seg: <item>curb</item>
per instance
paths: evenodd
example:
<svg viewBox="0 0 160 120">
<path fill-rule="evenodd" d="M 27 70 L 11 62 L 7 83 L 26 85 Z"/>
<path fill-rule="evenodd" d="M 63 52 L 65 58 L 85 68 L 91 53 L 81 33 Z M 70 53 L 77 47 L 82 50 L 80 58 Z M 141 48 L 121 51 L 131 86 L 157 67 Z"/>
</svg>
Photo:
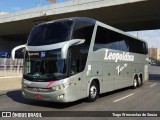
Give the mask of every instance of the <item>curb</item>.
<svg viewBox="0 0 160 120">
<path fill-rule="evenodd" d="M 7 94 L 8 90 L 0 90 L 0 96 L 5 95 Z"/>
</svg>

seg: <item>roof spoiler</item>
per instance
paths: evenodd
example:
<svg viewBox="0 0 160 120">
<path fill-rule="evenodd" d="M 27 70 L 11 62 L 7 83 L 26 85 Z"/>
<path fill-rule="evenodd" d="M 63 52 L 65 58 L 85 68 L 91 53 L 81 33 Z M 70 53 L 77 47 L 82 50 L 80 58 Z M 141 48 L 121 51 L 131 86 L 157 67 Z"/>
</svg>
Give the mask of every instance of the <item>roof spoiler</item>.
<svg viewBox="0 0 160 120">
<path fill-rule="evenodd" d="M 23 48 L 27 47 L 25 46 L 27 45 L 20 45 L 12 49 L 11 55 L 13 60 L 15 60 L 15 54 L 16 50 Z"/>
</svg>

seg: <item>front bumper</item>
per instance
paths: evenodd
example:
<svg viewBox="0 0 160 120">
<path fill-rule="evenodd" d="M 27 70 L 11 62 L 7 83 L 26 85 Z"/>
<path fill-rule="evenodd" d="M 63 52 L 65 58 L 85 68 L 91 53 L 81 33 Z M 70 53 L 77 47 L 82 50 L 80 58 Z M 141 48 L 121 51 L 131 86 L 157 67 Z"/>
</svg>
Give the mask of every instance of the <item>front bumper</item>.
<svg viewBox="0 0 160 120">
<path fill-rule="evenodd" d="M 45 101 L 60 102 L 71 102 L 76 100 L 73 98 L 68 94 L 67 95 L 67 91 L 66 89 L 58 91 L 48 92 L 38 92 L 28 91 L 27 89 L 23 88 L 22 89 L 22 94 L 24 98 L 32 99 L 37 100 Z"/>
</svg>

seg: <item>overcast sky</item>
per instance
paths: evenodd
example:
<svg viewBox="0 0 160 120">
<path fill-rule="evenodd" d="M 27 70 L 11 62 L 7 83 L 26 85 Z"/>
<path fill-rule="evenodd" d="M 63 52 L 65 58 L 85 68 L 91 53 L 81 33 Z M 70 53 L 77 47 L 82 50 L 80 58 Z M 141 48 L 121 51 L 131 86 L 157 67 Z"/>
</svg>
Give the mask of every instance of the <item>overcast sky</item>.
<svg viewBox="0 0 160 120">
<path fill-rule="evenodd" d="M 0 0 L 0 12 L 13 12 L 26 9 L 33 8 L 37 6 L 42 6 L 51 4 L 53 3 L 51 3 L 46 0 Z M 150 48 L 151 47 L 155 47 L 160 48 L 160 30 L 150 30 L 146 31 L 139 31 L 138 33 L 138 37 L 147 41 Z M 137 36 L 137 32 L 128 32 L 131 34 L 135 36 Z M 68 0 L 57 0 L 55 1 L 60 2 L 66 1 Z"/>
</svg>

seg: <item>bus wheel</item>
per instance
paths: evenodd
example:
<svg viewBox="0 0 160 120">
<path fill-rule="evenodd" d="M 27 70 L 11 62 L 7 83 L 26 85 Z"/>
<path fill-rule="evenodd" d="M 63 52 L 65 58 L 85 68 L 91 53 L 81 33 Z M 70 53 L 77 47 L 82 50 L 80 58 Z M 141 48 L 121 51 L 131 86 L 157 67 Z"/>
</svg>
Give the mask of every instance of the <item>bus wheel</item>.
<svg viewBox="0 0 160 120">
<path fill-rule="evenodd" d="M 98 96 L 98 92 L 99 94 L 98 89 L 96 82 L 94 81 L 93 81 L 90 86 L 89 91 L 88 102 L 94 102 Z"/>
<path fill-rule="evenodd" d="M 141 87 L 142 85 L 142 79 L 140 78 L 138 78 L 138 85 L 136 86 Z"/>
<path fill-rule="evenodd" d="M 134 78 L 133 83 L 133 87 L 132 85 L 133 89 L 136 89 L 138 85 L 138 82 L 136 78 Z"/>
</svg>

